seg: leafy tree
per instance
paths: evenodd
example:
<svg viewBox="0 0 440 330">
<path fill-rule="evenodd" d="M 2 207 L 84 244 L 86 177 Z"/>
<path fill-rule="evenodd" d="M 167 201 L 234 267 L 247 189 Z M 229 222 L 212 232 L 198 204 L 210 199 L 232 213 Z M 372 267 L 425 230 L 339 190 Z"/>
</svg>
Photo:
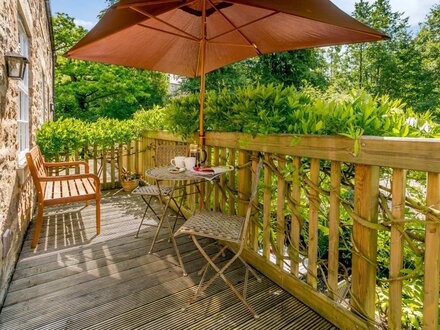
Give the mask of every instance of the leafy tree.
<svg viewBox="0 0 440 330">
<path fill-rule="evenodd" d="M 252 71 L 254 66 L 254 59 L 250 59 L 241 62 L 232 64 L 218 69 L 207 74 L 206 77 L 206 89 L 218 91 L 225 89 L 231 91 L 238 87 L 242 87 L 247 85 L 251 85 L 255 82 L 251 79 L 253 75 Z M 180 92 L 187 93 L 198 93 L 200 90 L 200 77 L 195 78 L 183 78 L 180 88 Z"/>
<path fill-rule="evenodd" d="M 413 37 L 408 22 L 408 18 L 402 13 L 392 11 L 389 0 L 378 0 L 371 2 L 361 0 L 355 4 L 354 17 L 368 25 L 382 31 L 390 36 L 390 40 L 382 42 L 356 44 L 337 49 L 333 48 L 327 50 L 326 57 L 329 63 L 327 71 L 331 86 L 337 90 L 343 91 L 352 88 L 364 89 L 375 95 L 387 95 L 396 99 L 401 99 L 417 111 L 432 110 L 432 91 L 433 87 L 429 73 L 424 67 L 423 55 Z"/>
<path fill-rule="evenodd" d="M 422 56 L 422 64 L 425 74 L 424 78 L 421 82 L 426 92 L 422 94 L 428 96 L 420 100 L 422 108 L 428 108 L 433 109 L 437 108 L 437 116 L 440 120 L 440 4 L 436 4 L 431 9 L 425 21 L 421 25 L 421 29 L 415 40 L 416 49 Z"/>
<path fill-rule="evenodd" d="M 150 108 L 156 105 L 162 105 L 167 92 L 167 79 L 165 75 L 159 73 L 130 68 L 66 59 L 62 55 L 88 32 L 85 29 L 75 25 L 73 18 L 59 12 L 53 19 L 55 47 L 57 57 L 56 62 L 55 93 L 56 117 L 73 117 L 88 120 L 95 120 L 100 117 L 105 117 L 121 119 L 126 119 L 131 117 L 133 113 L 142 108 Z"/>
<path fill-rule="evenodd" d="M 313 86 L 321 88 L 326 86 L 326 80 L 324 74 L 325 62 L 321 51 L 316 49 L 306 49 L 263 55 L 256 62 L 256 72 L 259 82 L 263 84 L 268 84 L 272 83 L 279 84 L 283 84 L 287 86 L 293 86 L 297 88 L 304 86 L 305 82 Z"/>
</svg>

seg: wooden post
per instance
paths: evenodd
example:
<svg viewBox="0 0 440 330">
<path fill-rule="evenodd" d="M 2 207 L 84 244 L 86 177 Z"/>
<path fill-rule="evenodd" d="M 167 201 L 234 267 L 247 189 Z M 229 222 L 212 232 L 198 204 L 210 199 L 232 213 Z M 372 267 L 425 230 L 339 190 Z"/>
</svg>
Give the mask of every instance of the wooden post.
<svg viewBox="0 0 440 330">
<path fill-rule="evenodd" d="M 308 251 L 308 270 L 306 278 L 308 284 L 315 289 L 317 288 L 317 270 L 318 248 L 318 221 L 319 199 L 319 194 L 316 188 L 310 187 L 309 215 L 309 228 Z M 310 179 L 313 184 L 317 186 L 319 185 L 319 179 L 320 163 L 319 159 L 312 159 L 311 162 Z"/>
<path fill-rule="evenodd" d="M 404 225 L 395 223 L 391 227 L 390 261 L 390 272 L 389 276 L 391 281 L 390 283 L 389 304 L 389 329 L 401 329 L 402 290 L 402 280 L 395 280 L 402 275 L 401 272 L 403 261 L 403 245 L 402 232 L 404 229 Z M 406 191 L 405 187 L 406 183 L 406 171 L 402 169 L 393 169 L 392 190 L 392 215 L 395 220 L 404 220 L 405 214 L 405 199 Z"/>
<path fill-rule="evenodd" d="M 364 226 L 354 219 L 353 222 L 353 238 L 354 244 L 352 262 L 352 305 L 358 312 L 374 321 L 375 309 L 376 268 L 377 246 L 377 230 L 371 229 Z M 378 215 L 379 171 L 379 166 L 357 165 L 355 172 L 355 193 L 354 210 L 357 215 L 365 220 L 373 223 L 377 223 Z"/>
<path fill-rule="evenodd" d="M 424 298 L 423 321 L 423 329 L 438 329 L 439 316 L 438 312 L 439 304 L 440 261 L 440 225 L 438 217 L 428 214 L 426 219 L 434 222 L 426 224 L 425 251 L 425 255 L 424 266 L 425 270 L 424 275 Z M 440 210 L 440 173 L 428 173 L 427 194 L 427 206 Z"/>
<path fill-rule="evenodd" d="M 329 246 L 328 275 L 329 297 L 335 300 L 337 299 L 338 285 L 339 252 L 339 235 L 340 213 L 340 201 L 339 197 L 341 188 L 341 166 L 340 162 L 331 162 L 331 179 L 330 202 L 329 227 Z"/>
</svg>

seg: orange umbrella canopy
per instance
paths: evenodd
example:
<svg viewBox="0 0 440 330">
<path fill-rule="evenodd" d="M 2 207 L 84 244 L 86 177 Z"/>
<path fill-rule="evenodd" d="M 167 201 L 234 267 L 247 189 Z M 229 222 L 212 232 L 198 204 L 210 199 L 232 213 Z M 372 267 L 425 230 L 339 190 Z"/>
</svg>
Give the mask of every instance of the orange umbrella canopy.
<svg viewBox="0 0 440 330">
<path fill-rule="evenodd" d="M 190 77 L 201 76 L 200 109 L 200 144 L 204 145 L 204 128 L 203 124 L 205 81 L 205 74 L 226 65 L 248 58 L 263 54 L 290 50 L 387 39 L 387 36 L 362 24 L 340 10 L 328 0 L 126 0 L 122 0 L 107 11 L 101 20 L 88 34 L 66 53 L 66 57 L 159 71 Z"/>
<path fill-rule="evenodd" d="M 263 54 L 289 50 L 387 39 L 387 36 L 362 24 L 340 10 L 328 0 L 187 0 L 122 0 L 110 8 L 98 24 L 79 42 L 67 52 L 66 57 L 147 69 L 191 77 L 196 77 L 237 61 Z"/>
</svg>

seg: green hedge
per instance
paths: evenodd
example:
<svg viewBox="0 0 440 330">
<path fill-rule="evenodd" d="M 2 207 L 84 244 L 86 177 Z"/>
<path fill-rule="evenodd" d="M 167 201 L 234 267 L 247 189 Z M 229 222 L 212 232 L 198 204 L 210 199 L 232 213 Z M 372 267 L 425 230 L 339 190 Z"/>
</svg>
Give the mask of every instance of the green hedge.
<svg viewBox="0 0 440 330">
<path fill-rule="evenodd" d="M 439 125 L 434 123 L 429 113 L 417 114 L 398 100 L 391 100 L 385 97 L 374 97 L 364 92 L 354 92 L 348 95 L 337 94 L 323 95 L 312 89 L 299 92 L 290 87 L 268 85 L 237 89 L 232 93 L 226 90 L 219 93 L 207 93 L 206 101 L 205 126 L 207 130 L 250 133 L 254 135 L 261 134 L 276 134 L 281 133 L 298 134 L 344 135 L 355 139 L 362 135 L 411 137 L 436 137 L 440 135 Z M 75 119 L 62 119 L 44 124 L 37 134 L 37 141 L 46 157 L 51 157 L 57 153 L 71 153 L 86 144 L 93 145 L 108 146 L 116 142 L 128 142 L 137 138 L 146 130 L 164 129 L 186 138 L 198 130 L 199 114 L 199 95 L 192 94 L 173 99 L 166 107 L 137 112 L 131 120 L 100 119 L 92 124 Z"/>
</svg>

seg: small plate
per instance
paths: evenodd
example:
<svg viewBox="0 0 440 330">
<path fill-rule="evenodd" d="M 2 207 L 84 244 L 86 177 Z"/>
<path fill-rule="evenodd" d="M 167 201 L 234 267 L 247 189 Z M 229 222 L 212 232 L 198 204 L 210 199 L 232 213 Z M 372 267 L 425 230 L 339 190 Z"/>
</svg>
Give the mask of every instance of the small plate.
<svg viewBox="0 0 440 330">
<path fill-rule="evenodd" d="M 169 172 L 173 174 L 178 174 L 186 171 L 186 169 L 184 168 L 177 168 L 173 169 L 170 169 Z"/>
</svg>

